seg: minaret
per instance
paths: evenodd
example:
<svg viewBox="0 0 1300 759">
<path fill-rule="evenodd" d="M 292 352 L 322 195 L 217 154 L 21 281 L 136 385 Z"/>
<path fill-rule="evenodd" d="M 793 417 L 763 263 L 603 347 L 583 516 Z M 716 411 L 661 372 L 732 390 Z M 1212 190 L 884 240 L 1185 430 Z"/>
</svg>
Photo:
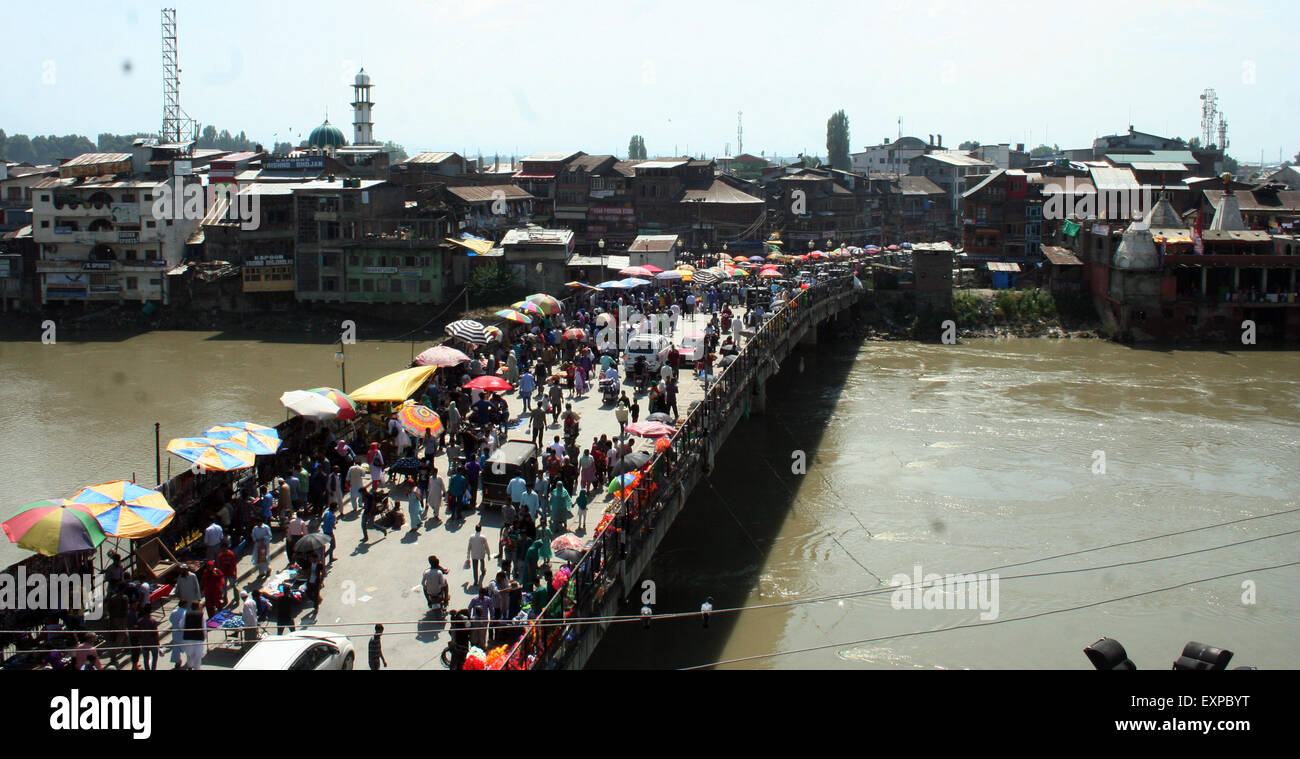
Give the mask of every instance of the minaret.
<svg viewBox="0 0 1300 759">
<path fill-rule="evenodd" d="M 354 145 L 374 145 L 373 132 L 372 109 L 374 104 L 371 99 L 371 88 L 370 77 L 362 68 L 355 77 L 354 87 L 354 100 L 351 104 L 354 109 Z"/>
</svg>

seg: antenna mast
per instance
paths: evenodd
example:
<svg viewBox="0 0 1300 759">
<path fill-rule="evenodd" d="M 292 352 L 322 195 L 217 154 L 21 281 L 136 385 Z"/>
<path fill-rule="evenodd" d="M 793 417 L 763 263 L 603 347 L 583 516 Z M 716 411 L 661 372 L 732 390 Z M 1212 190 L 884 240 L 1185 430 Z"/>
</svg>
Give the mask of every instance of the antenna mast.
<svg viewBox="0 0 1300 759">
<path fill-rule="evenodd" d="M 1215 132 L 1218 116 L 1216 91 L 1212 88 L 1207 88 L 1199 98 L 1203 101 L 1201 125 L 1201 138 L 1202 146 L 1206 148 L 1215 141 Z"/>
<path fill-rule="evenodd" d="M 180 142 L 183 138 L 183 131 L 195 131 L 194 138 L 197 139 L 197 124 L 181 109 L 179 101 L 179 75 L 176 14 L 175 8 L 163 8 L 161 18 L 164 112 L 160 138 L 162 142 Z"/>
<path fill-rule="evenodd" d="M 742 121 L 743 111 L 738 111 L 737 118 L 737 154 L 739 155 L 743 154 L 743 125 Z"/>
</svg>

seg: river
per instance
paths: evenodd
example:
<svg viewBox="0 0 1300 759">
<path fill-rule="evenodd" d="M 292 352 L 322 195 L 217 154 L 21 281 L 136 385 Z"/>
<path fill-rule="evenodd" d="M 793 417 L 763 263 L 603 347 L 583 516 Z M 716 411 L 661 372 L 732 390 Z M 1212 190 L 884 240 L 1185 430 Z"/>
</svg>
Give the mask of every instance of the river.
<svg viewBox="0 0 1300 759">
<path fill-rule="evenodd" d="M 970 609 L 894 609 L 888 583 L 898 574 L 972 572 L 1300 507 L 1300 356 L 1288 352 L 1146 351 L 1093 340 L 978 340 L 955 346 L 908 343 L 831 343 L 792 357 L 769 389 L 769 411 L 741 423 L 717 458 L 716 474 L 699 486 L 650 566 L 657 612 L 692 611 L 711 595 L 716 608 L 778 604 L 769 608 L 714 615 L 707 630 L 696 619 L 613 626 L 589 667 L 681 667 L 753 657 L 727 666 L 758 668 L 1088 668 L 1081 649 L 1103 635 L 1120 639 L 1140 668 L 1168 668 L 1188 639 L 1237 651 L 1233 665 L 1300 667 L 1300 569 L 1293 567 L 1188 583 L 1300 559 L 1300 536 L 1264 537 L 1300 529 L 1299 512 L 997 570 L 996 617 Z M 277 399 L 283 390 L 341 383 L 332 347 L 283 336 L 251 339 L 214 333 L 158 332 L 118 340 L 0 343 L 0 485 L 9 509 L 43 497 L 67 496 L 83 485 L 123 477 L 154 481 L 153 423 L 160 422 L 162 442 L 229 420 L 275 424 L 286 416 Z M 347 347 L 347 385 L 357 387 L 410 361 L 410 343 L 364 342 Z M 1255 542 L 1146 563 L 1136 562 L 1255 538 Z M 26 553 L 0 540 L 0 560 L 9 565 Z M 870 595 L 796 604 L 791 602 L 863 591 Z M 183 462 L 163 452 L 163 479 Z M 1016 619 L 1091 604 L 1090 608 Z"/>
</svg>

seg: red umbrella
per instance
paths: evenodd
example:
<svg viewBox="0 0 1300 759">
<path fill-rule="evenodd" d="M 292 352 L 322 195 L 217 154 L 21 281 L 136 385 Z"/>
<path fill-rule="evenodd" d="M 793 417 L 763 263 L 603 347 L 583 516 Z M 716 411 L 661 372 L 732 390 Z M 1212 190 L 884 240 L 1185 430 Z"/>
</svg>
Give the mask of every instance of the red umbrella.
<svg viewBox="0 0 1300 759">
<path fill-rule="evenodd" d="M 640 267 L 653 274 L 657 274 L 662 272 L 665 270 L 653 265 L 645 264 Z"/>
<path fill-rule="evenodd" d="M 579 340 L 586 339 L 588 336 L 584 330 L 580 328 L 571 328 L 564 331 L 562 337 L 567 340 Z"/>
<path fill-rule="evenodd" d="M 638 423 L 630 424 L 626 426 L 626 431 L 631 434 L 646 437 L 665 437 L 673 435 L 676 431 L 674 427 L 660 422 L 640 422 Z"/>
<path fill-rule="evenodd" d="M 498 377 L 490 375 L 483 375 L 467 382 L 464 386 L 466 388 L 477 389 L 489 392 L 505 392 L 513 389 L 512 385 L 504 380 Z"/>
</svg>

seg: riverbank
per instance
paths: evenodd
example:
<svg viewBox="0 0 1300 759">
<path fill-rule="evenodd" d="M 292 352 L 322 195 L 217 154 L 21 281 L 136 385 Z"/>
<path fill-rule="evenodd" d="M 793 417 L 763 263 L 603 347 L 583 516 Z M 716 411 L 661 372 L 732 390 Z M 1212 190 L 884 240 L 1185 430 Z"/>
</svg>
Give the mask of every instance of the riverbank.
<svg viewBox="0 0 1300 759">
<path fill-rule="evenodd" d="M 844 331 L 845 335 L 869 341 L 935 341 L 943 339 L 951 320 L 957 339 L 1004 338 L 1107 339 L 1112 337 L 1096 317 L 1090 301 L 1085 298 L 1055 298 L 1047 292 L 1032 290 L 1018 291 L 962 290 L 954 293 L 951 310 L 917 307 L 914 293 L 909 291 L 876 291 L 873 306 L 863 309 L 859 322 Z"/>
</svg>

